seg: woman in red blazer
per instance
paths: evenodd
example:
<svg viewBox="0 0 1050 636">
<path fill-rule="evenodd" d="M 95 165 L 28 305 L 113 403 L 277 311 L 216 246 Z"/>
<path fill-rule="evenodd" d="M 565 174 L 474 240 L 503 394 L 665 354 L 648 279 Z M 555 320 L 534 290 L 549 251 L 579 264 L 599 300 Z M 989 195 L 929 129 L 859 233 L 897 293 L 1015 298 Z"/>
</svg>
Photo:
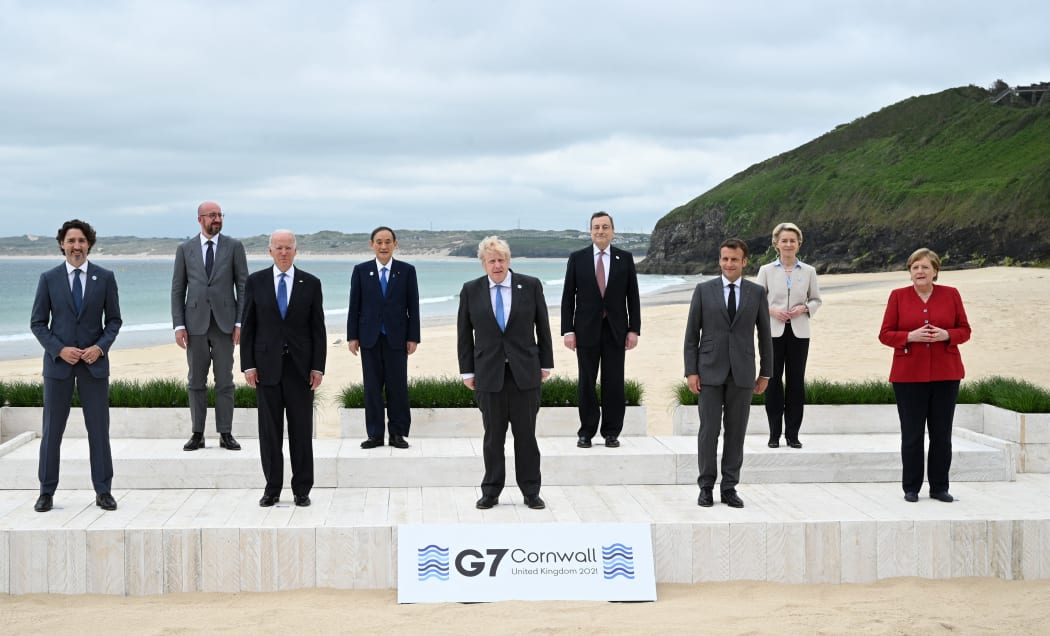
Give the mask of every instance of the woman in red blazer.
<svg viewBox="0 0 1050 636">
<path fill-rule="evenodd" d="M 928 478 L 931 498 L 946 502 L 954 501 L 948 490 L 952 452 L 951 439 L 954 412 L 960 381 L 965 374 L 958 346 L 970 339 L 971 331 L 959 293 L 955 288 L 935 284 L 940 268 L 940 258 L 931 250 L 922 247 L 910 256 L 907 263 L 913 286 L 893 290 L 888 301 L 880 333 L 880 342 L 895 349 L 890 377 L 896 397 L 902 436 L 901 454 L 903 467 L 902 484 L 906 501 L 915 502 L 923 482 L 924 463 L 923 458 L 925 429 L 929 431 Z"/>
</svg>

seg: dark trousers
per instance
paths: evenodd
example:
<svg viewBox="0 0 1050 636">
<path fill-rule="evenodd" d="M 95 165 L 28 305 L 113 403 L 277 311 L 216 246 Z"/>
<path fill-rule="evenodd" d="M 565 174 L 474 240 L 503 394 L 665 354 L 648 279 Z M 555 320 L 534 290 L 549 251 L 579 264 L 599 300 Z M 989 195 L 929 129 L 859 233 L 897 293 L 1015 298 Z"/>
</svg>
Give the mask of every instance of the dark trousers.
<svg viewBox="0 0 1050 636">
<path fill-rule="evenodd" d="M 113 467 L 109 435 L 108 377 L 97 378 L 90 373 L 86 363 L 79 362 L 72 367 L 73 375 L 67 379 L 44 378 L 44 406 L 38 472 L 41 494 L 54 495 L 59 482 L 60 448 L 71 408 L 73 392 L 76 385 L 81 403 L 88 437 L 91 478 L 95 493 L 110 493 L 113 474 Z"/>
<path fill-rule="evenodd" d="M 591 439 L 600 429 L 601 437 L 618 437 L 622 430 L 625 411 L 624 379 L 625 359 L 625 343 L 614 338 L 607 319 L 603 318 L 599 345 L 585 347 L 577 345 L 579 414 L 581 423 L 577 436 Z M 599 367 L 601 371 L 601 391 L 600 408 L 596 389 Z"/>
<path fill-rule="evenodd" d="M 360 349 L 362 364 L 365 398 L 366 433 L 369 438 L 383 439 L 385 428 L 384 421 L 388 418 L 390 435 L 408 436 L 411 422 L 407 385 L 407 350 L 396 350 L 390 347 L 386 335 L 380 335 L 374 347 Z M 384 389 L 386 400 L 386 405 L 384 414 Z"/>
<path fill-rule="evenodd" d="M 902 485 L 904 492 L 918 493 L 923 484 L 924 462 L 924 439 L 927 428 L 930 442 L 926 469 L 930 493 L 945 492 L 949 490 L 949 473 L 952 456 L 952 445 L 951 438 L 954 413 L 960 382 L 949 381 L 902 383 L 893 383 L 901 427 Z"/>
<path fill-rule="evenodd" d="M 773 348 L 773 374 L 769 381 L 765 395 L 766 399 L 765 407 L 770 429 L 769 441 L 779 441 L 783 424 L 784 437 L 790 441 L 797 441 L 802 422 L 805 400 L 805 384 L 804 379 L 809 347 L 809 338 L 796 338 L 791 328 L 791 324 L 787 322 L 783 336 L 772 338 Z"/>
<path fill-rule="evenodd" d="M 232 433 L 235 388 L 233 378 L 234 347 L 231 333 L 223 333 L 212 318 L 207 334 L 188 335 L 186 352 L 188 365 L 187 383 L 191 415 L 192 429 L 193 433 L 204 433 L 207 414 L 207 386 L 209 367 L 212 368 L 215 384 L 215 408 L 216 430 L 220 433 Z"/>
<path fill-rule="evenodd" d="M 730 376 L 723 385 L 702 385 L 699 400 L 700 428 L 698 434 L 698 459 L 699 469 L 698 486 L 713 488 L 717 472 L 717 449 L 720 430 L 724 427 L 720 488 L 722 492 L 734 490 L 739 481 L 743 457 L 743 450 L 753 390 L 735 385 Z"/>
<path fill-rule="evenodd" d="M 485 471 L 481 486 L 482 495 L 498 497 L 504 488 L 506 476 L 505 445 L 508 423 L 514 438 L 515 476 L 519 488 L 524 496 L 539 494 L 541 485 L 540 454 L 535 434 L 536 418 L 540 404 L 540 388 L 519 390 L 507 365 L 502 391 L 496 392 L 475 391 L 475 398 L 482 413 L 484 429 L 483 452 Z"/>
<path fill-rule="evenodd" d="M 290 357 L 286 355 L 283 359 L 281 380 L 277 385 L 257 385 L 259 442 L 262 468 L 266 482 L 264 495 L 279 496 L 283 486 L 284 459 L 282 446 L 285 416 L 287 416 L 290 461 L 292 472 L 291 487 L 294 495 L 309 495 L 314 482 L 312 443 L 312 394 L 308 381 L 296 372 Z"/>
</svg>

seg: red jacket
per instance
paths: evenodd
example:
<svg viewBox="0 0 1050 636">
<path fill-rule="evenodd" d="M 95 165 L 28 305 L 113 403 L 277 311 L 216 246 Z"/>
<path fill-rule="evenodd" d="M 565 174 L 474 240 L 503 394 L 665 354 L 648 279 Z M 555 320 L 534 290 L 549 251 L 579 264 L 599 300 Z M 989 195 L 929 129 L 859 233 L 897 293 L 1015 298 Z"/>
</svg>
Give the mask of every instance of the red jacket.
<svg viewBox="0 0 1050 636">
<path fill-rule="evenodd" d="M 896 289 L 891 292 L 883 319 L 879 338 L 882 343 L 895 349 L 890 375 L 889 382 L 921 382 L 961 380 L 965 374 L 958 346 L 970 339 L 971 331 L 960 295 L 955 288 L 935 284 L 929 300 L 924 303 L 912 286 Z M 950 338 L 945 342 L 923 343 L 907 342 L 908 333 L 923 326 L 926 322 L 948 331 Z"/>
</svg>

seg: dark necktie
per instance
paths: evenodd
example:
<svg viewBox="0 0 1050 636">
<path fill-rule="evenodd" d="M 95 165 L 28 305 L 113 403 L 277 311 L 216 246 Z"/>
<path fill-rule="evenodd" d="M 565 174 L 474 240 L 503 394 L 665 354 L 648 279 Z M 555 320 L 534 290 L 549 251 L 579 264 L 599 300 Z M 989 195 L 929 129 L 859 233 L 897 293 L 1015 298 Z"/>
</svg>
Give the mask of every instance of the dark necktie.
<svg viewBox="0 0 1050 636">
<path fill-rule="evenodd" d="M 83 301 L 83 289 L 80 277 L 82 271 L 78 268 L 73 270 L 74 276 L 72 286 L 72 295 L 75 309 L 78 315 L 81 313 Z"/>
<path fill-rule="evenodd" d="M 596 267 L 596 277 L 599 290 L 603 298 L 606 290 L 606 281 L 604 261 L 604 250 L 599 252 Z"/>
<path fill-rule="evenodd" d="M 495 310 L 496 320 L 501 332 L 506 330 L 505 329 L 504 304 L 502 292 L 502 285 L 496 285 L 495 288 L 496 292 L 495 305 Z"/>
<path fill-rule="evenodd" d="M 214 243 L 211 239 L 206 242 L 207 248 L 205 258 L 205 267 L 208 277 L 210 278 L 212 274 L 214 263 Z"/>
<path fill-rule="evenodd" d="M 288 304 L 288 297 L 285 279 L 287 275 L 281 272 L 278 287 L 277 298 L 278 306 L 282 319 L 284 319 L 286 315 Z"/>
<path fill-rule="evenodd" d="M 387 267 L 382 267 L 381 270 L 380 282 L 381 286 L 381 291 L 384 298 L 385 298 L 387 290 L 388 283 L 387 274 Z M 385 329 L 385 325 L 382 321 L 380 327 L 380 332 L 385 335 L 386 333 Z"/>
<path fill-rule="evenodd" d="M 729 283 L 729 290 L 727 308 L 731 323 L 734 320 L 737 308 L 736 296 L 734 283 Z"/>
</svg>

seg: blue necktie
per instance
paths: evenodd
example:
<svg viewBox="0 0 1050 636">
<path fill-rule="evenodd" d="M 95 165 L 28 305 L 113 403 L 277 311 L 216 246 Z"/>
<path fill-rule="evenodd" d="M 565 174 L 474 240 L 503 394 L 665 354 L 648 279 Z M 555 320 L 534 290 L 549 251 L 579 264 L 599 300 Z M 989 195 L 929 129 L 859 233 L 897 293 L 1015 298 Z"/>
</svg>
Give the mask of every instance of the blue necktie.
<svg viewBox="0 0 1050 636">
<path fill-rule="evenodd" d="M 81 312 L 83 299 L 83 288 L 80 278 L 81 270 L 78 268 L 73 270 L 74 276 L 72 287 L 72 295 L 75 309 L 78 316 Z"/>
<path fill-rule="evenodd" d="M 502 292 L 502 285 L 495 285 L 496 292 L 495 309 L 496 320 L 501 332 L 505 330 L 504 303 Z"/>
<path fill-rule="evenodd" d="M 206 243 L 207 247 L 205 258 L 205 267 L 207 276 L 210 278 L 212 274 L 214 263 L 214 244 L 212 240 L 208 240 Z"/>
<path fill-rule="evenodd" d="M 388 279 L 387 278 L 387 268 L 382 266 L 380 279 L 381 289 L 383 296 L 385 297 L 387 290 Z"/>
<path fill-rule="evenodd" d="M 286 315 L 288 305 L 287 290 L 286 281 L 285 283 L 286 274 L 281 272 L 278 286 L 277 299 L 278 306 L 282 319 L 284 319 Z"/>
</svg>

